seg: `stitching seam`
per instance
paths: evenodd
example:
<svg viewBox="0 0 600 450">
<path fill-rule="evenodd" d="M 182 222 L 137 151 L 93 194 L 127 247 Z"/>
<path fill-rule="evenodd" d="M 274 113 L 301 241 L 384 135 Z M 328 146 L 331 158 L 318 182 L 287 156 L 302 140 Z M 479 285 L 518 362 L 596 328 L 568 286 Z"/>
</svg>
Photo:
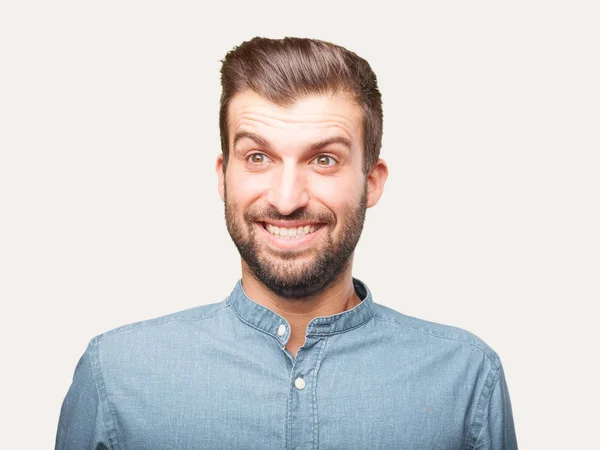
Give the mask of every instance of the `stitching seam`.
<svg viewBox="0 0 600 450">
<path fill-rule="evenodd" d="M 215 316 L 221 311 L 228 307 L 228 304 L 224 304 L 212 314 L 210 316 L 198 317 L 174 317 L 166 318 L 158 320 L 150 319 L 146 322 L 130 324 L 131 325 L 125 325 L 114 330 L 106 332 L 99 336 L 99 343 L 105 338 L 126 332 L 141 328 L 160 325 L 171 322 L 180 320 L 187 321 L 198 321 L 202 320 L 209 319 Z"/>
<path fill-rule="evenodd" d="M 317 379 L 318 373 L 329 338 L 325 337 L 327 338 L 322 339 L 321 349 L 314 369 L 313 382 L 313 415 L 314 419 L 313 428 L 313 449 L 318 450 L 319 446 L 319 423 L 318 418 L 317 389 Z"/>
<path fill-rule="evenodd" d="M 450 337 L 446 336 L 442 336 L 434 333 L 409 327 L 403 324 L 375 317 L 378 321 L 390 323 L 413 331 L 432 336 L 444 339 L 456 341 L 465 343 L 479 349 L 489 360 L 494 368 L 495 369 L 499 368 L 495 361 L 495 358 L 488 354 L 488 352 L 480 346 L 467 340 Z"/>
<path fill-rule="evenodd" d="M 474 449 L 479 438 L 483 430 L 483 417 L 485 414 L 484 406 L 489 404 L 493 391 L 493 387 L 495 387 L 498 379 L 492 384 L 492 382 L 499 373 L 499 367 L 489 372 L 483 387 L 476 401 L 477 408 L 474 415 L 473 420 L 467 432 L 468 439 L 466 449 Z M 485 405 L 480 403 L 483 396 L 489 394 L 490 394 Z M 472 436 L 473 430 L 478 426 L 481 428 L 477 434 L 477 437 Z M 490 385 L 492 385 L 492 389 L 490 389 Z M 472 445 L 468 443 L 473 442 Z"/>
<path fill-rule="evenodd" d="M 92 372 L 97 393 L 100 404 L 107 404 L 102 408 L 107 410 L 107 415 L 103 414 L 104 418 L 104 425 L 107 430 L 108 439 L 111 446 L 114 450 L 118 450 L 119 446 L 118 443 L 116 425 L 112 406 L 108 397 L 100 363 L 98 342 L 100 341 L 95 339 L 91 341 L 91 347 L 92 351 L 90 363 L 92 366 Z"/>
</svg>

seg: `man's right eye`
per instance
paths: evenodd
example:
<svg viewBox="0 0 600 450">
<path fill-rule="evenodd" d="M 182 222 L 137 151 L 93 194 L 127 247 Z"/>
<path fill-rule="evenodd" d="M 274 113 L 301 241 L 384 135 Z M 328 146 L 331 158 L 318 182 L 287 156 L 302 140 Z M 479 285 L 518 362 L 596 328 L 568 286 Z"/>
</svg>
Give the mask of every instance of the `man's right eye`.
<svg viewBox="0 0 600 450">
<path fill-rule="evenodd" d="M 254 164 L 261 164 L 267 161 L 268 157 L 264 154 L 260 153 L 253 153 L 255 154 L 251 154 L 248 158 L 248 161 Z"/>
</svg>

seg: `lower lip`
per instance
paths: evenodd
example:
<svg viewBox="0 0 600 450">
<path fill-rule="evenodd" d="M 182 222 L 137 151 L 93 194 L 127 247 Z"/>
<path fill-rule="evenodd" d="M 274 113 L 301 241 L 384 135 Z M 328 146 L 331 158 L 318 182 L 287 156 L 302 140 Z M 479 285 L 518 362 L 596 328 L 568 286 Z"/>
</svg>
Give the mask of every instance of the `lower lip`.
<svg viewBox="0 0 600 450">
<path fill-rule="evenodd" d="M 321 227 L 312 233 L 298 237 L 287 238 L 271 234 L 266 230 L 262 224 L 256 224 L 266 236 L 267 241 L 272 245 L 281 249 L 297 249 L 309 246 L 318 236 L 322 232 L 326 225 L 321 225 Z"/>
</svg>

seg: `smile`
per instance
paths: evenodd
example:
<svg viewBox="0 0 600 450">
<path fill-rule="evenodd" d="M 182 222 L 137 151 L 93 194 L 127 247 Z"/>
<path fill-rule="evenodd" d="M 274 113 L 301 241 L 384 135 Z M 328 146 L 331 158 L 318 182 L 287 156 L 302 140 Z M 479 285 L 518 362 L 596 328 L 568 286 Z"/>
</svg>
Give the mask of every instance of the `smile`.
<svg viewBox="0 0 600 450">
<path fill-rule="evenodd" d="M 305 223 L 292 223 L 284 228 L 283 223 L 274 224 L 261 222 L 257 224 L 264 235 L 266 242 L 272 247 L 281 250 L 293 250 L 297 251 L 311 247 L 313 243 L 323 231 L 326 227 L 324 223 L 313 223 L 309 224 Z"/>
<path fill-rule="evenodd" d="M 278 226 L 267 223 L 262 223 L 264 229 L 272 235 L 284 238 L 293 239 L 297 239 L 303 236 L 312 234 L 323 226 L 322 224 L 309 224 L 302 226 L 290 227 L 286 227 Z"/>
</svg>

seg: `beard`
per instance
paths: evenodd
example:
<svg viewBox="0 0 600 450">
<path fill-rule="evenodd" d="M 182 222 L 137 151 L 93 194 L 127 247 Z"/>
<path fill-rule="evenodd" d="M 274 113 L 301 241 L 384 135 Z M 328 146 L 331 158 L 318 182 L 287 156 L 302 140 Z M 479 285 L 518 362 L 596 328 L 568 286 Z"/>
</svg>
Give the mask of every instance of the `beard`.
<svg viewBox="0 0 600 450">
<path fill-rule="evenodd" d="M 360 201 L 348 211 L 341 224 L 339 235 L 334 241 L 332 231 L 338 222 L 331 211 L 321 213 L 312 213 L 305 208 L 299 209 L 286 216 L 279 214 L 273 207 L 259 210 L 247 209 L 243 215 L 243 221 L 236 216 L 235 205 L 227 201 L 227 189 L 224 185 L 225 209 L 225 217 L 228 231 L 242 258 L 246 263 L 252 274 L 260 283 L 280 297 L 287 299 L 299 299 L 313 296 L 336 282 L 350 266 L 351 259 L 363 229 L 367 206 L 367 183 L 365 182 Z M 256 234 L 256 225 L 269 219 L 274 220 L 298 220 L 322 224 L 325 228 L 319 231 L 328 233 L 318 237 L 312 247 L 303 251 L 281 250 L 272 255 L 258 240 Z M 298 261 L 303 253 L 316 253 L 305 261 Z"/>
</svg>

